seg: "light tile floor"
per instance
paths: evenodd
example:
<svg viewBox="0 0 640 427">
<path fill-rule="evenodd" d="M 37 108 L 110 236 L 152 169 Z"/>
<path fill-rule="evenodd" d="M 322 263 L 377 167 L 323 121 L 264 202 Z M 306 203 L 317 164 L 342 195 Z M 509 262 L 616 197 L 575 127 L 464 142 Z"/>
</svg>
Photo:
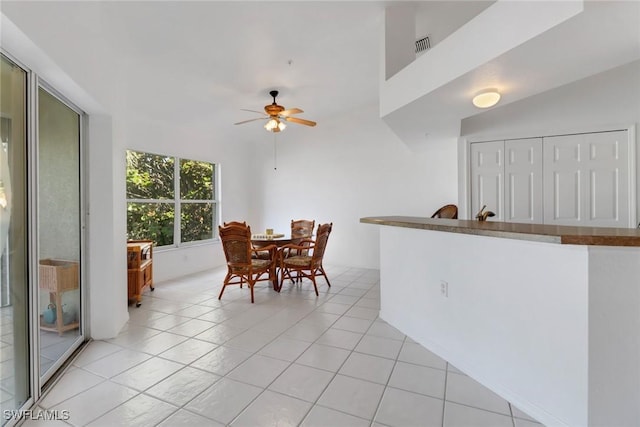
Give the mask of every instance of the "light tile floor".
<svg viewBox="0 0 640 427">
<path fill-rule="evenodd" d="M 129 307 L 130 320 L 119 336 L 111 340 L 91 342 L 39 404 L 42 409 L 70 411 L 68 423 L 75 426 L 331 426 L 478 426 L 541 427 L 533 419 L 377 317 L 380 302 L 378 270 L 334 267 L 327 269 L 332 285 L 329 289 L 321 279 L 320 296 L 316 296 L 310 283 L 284 285 L 281 293 L 276 293 L 264 283 L 256 287 L 255 304 L 251 304 L 247 288 L 228 287 L 221 302 L 217 297 L 225 271 L 219 269 L 156 285 L 155 292 L 145 294 L 141 308 Z M 27 421 L 24 426 L 38 425 L 37 421 Z"/>
</svg>

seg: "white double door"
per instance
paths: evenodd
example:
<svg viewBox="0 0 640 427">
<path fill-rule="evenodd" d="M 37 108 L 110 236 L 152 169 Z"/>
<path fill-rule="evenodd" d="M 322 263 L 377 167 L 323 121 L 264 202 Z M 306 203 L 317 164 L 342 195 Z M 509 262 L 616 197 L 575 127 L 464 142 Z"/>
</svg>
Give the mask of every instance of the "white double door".
<svg viewBox="0 0 640 427">
<path fill-rule="evenodd" d="M 511 222 L 622 227 L 630 227 L 629 157 L 627 130 L 546 137 L 471 143 L 471 211 L 474 215 L 483 206 L 496 213 L 494 220 Z"/>
</svg>

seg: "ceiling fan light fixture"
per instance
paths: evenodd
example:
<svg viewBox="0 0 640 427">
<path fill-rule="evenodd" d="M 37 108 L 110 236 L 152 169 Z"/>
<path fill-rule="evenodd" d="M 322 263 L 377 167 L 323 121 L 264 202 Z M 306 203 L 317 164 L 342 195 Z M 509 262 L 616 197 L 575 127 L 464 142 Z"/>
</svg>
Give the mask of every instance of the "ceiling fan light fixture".
<svg viewBox="0 0 640 427">
<path fill-rule="evenodd" d="M 294 108 L 286 109 L 282 106 L 276 103 L 276 98 L 278 94 L 278 91 L 274 90 L 269 93 L 273 97 L 273 101 L 271 104 L 264 106 L 264 116 L 256 118 L 241 121 L 233 124 L 235 125 L 239 125 L 259 120 L 267 120 L 263 127 L 269 132 L 275 132 L 273 133 L 284 131 L 287 126 L 287 121 L 306 126 L 314 127 L 317 123 L 313 121 L 292 116 L 305 112 L 298 108 Z M 249 110 L 242 110 L 261 114 L 261 111 Z"/>
<path fill-rule="evenodd" d="M 493 106 L 497 104 L 501 97 L 500 93 L 495 89 L 487 89 L 480 92 L 472 98 L 472 103 L 479 108 L 488 108 Z"/>
<path fill-rule="evenodd" d="M 270 118 L 264 126 L 264 128 L 268 131 L 273 132 L 277 132 L 281 130 L 278 128 L 281 123 L 276 119 L 274 118 Z"/>
</svg>

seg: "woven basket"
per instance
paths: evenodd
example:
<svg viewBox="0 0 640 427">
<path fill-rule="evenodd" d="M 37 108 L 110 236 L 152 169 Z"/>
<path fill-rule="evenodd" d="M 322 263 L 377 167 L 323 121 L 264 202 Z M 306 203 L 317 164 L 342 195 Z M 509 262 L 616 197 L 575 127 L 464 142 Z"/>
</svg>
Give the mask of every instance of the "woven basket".
<svg viewBox="0 0 640 427">
<path fill-rule="evenodd" d="M 74 261 L 47 259 L 42 259 L 39 265 L 39 278 L 40 288 L 52 292 L 62 292 L 70 290 L 77 289 L 79 284 L 78 262 Z"/>
</svg>

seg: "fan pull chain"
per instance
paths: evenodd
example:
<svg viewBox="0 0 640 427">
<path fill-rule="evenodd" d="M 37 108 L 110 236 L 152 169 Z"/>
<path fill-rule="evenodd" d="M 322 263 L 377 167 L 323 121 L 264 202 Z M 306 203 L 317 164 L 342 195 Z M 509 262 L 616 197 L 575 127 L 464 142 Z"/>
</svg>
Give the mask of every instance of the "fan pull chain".
<svg viewBox="0 0 640 427">
<path fill-rule="evenodd" d="M 275 133 L 273 134 L 274 148 L 274 170 L 277 170 L 277 146 L 276 142 L 277 134 Z"/>
</svg>

